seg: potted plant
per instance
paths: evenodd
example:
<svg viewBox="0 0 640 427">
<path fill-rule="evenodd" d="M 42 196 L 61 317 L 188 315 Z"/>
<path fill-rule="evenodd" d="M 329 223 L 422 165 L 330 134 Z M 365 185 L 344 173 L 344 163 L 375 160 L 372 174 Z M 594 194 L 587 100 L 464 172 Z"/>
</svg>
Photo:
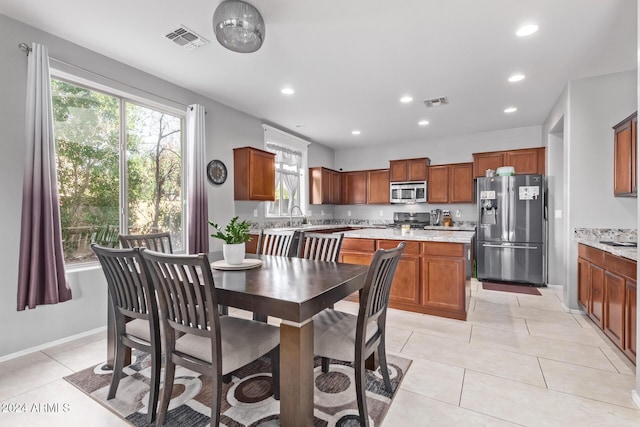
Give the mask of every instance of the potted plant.
<svg viewBox="0 0 640 427">
<path fill-rule="evenodd" d="M 223 230 L 218 225 L 211 221 L 208 223 L 213 227 L 216 232 L 210 236 L 220 239 L 224 241 L 223 248 L 223 254 L 225 262 L 230 265 L 239 265 L 243 262 L 245 254 L 245 243 L 251 240 L 249 233 L 250 225 L 248 220 L 239 221 L 239 217 L 235 216 Z"/>
</svg>

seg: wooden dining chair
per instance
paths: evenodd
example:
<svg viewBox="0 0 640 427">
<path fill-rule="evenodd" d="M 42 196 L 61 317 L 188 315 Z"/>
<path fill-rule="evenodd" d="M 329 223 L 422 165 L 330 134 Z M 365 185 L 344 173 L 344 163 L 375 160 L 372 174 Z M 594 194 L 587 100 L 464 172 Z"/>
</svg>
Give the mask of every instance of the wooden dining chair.
<svg viewBox="0 0 640 427">
<path fill-rule="evenodd" d="M 118 249 L 104 248 L 93 243 L 91 247 L 100 262 L 107 281 L 109 300 L 114 314 L 115 326 L 115 357 L 111 382 L 108 393 L 107 399 L 114 398 L 123 372 L 126 348 L 133 348 L 149 353 L 151 358 L 150 390 L 147 419 L 148 423 L 152 423 L 155 418 L 159 391 L 161 363 L 161 347 L 160 328 L 157 301 L 153 292 L 149 286 L 149 281 L 145 280 L 147 272 L 142 265 L 139 248 Z"/>
<path fill-rule="evenodd" d="M 257 253 L 262 255 L 285 256 L 291 256 L 291 248 L 296 230 L 262 230 L 259 235 L 258 240 Z"/>
<path fill-rule="evenodd" d="M 212 383 L 212 404 L 211 425 L 217 427 L 220 421 L 221 400 L 223 375 L 230 373 L 268 353 L 271 357 L 274 398 L 279 400 L 279 327 L 251 320 L 229 316 L 220 316 L 216 308 L 218 303 L 209 260 L 205 254 L 193 255 L 174 255 L 141 249 L 141 255 L 149 272 L 150 287 L 157 292 L 161 316 L 160 320 L 163 326 L 163 346 L 165 350 L 165 378 L 156 425 L 164 425 L 173 386 L 176 365 L 180 365 L 210 378 Z"/>
<path fill-rule="evenodd" d="M 405 245 L 402 241 L 397 248 L 386 250 L 380 249 L 376 252 L 370 265 L 360 297 L 358 316 L 331 309 L 327 309 L 313 317 L 314 329 L 314 353 L 322 358 L 322 372 L 327 373 L 329 369 L 329 358 L 353 363 L 355 372 L 356 397 L 361 426 L 369 426 L 366 398 L 366 373 L 365 360 L 377 350 L 378 358 L 385 388 L 389 392 L 393 391 L 386 361 L 385 336 L 386 315 L 392 281 Z"/>
<path fill-rule="evenodd" d="M 331 234 L 327 233 L 323 233 L 301 232 L 300 239 L 297 250 L 297 256 L 301 258 L 321 261 L 336 262 L 337 263 L 344 234 L 340 233 Z"/>
<path fill-rule="evenodd" d="M 171 237 L 169 232 L 157 232 L 159 233 L 139 234 L 119 235 L 120 244 L 124 248 L 141 247 L 145 247 L 154 251 L 166 253 L 173 253 Z"/>
</svg>

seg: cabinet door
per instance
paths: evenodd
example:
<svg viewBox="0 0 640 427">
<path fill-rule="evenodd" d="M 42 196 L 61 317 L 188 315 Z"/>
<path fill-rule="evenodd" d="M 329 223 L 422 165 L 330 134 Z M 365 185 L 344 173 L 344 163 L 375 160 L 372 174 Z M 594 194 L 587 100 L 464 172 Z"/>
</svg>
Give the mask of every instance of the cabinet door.
<svg viewBox="0 0 640 427">
<path fill-rule="evenodd" d="M 357 172 L 347 172 L 342 174 L 342 199 L 344 204 L 365 204 L 367 195 L 367 171 L 359 171 Z"/>
<path fill-rule="evenodd" d="M 605 304 L 604 315 L 604 332 L 621 348 L 623 348 L 624 342 L 624 330 L 625 318 L 624 301 L 626 289 L 625 286 L 625 279 L 606 270 L 605 277 L 605 295 L 604 300 Z"/>
<path fill-rule="evenodd" d="M 584 310 L 587 315 L 590 311 L 590 303 L 589 305 L 591 291 L 590 286 L 590 279 L 589 275 L 590 271 L 590 263 L 582 258 L 578 258 L 578 301 L 579 305 L 583 307 Z"/>
<path fill-rule="evenodd" d="M 421 303 L 426 306 L 443 309 L 460 310 L 465 310 L 465 305 L 464 284 L 465 280 L 464 273 L 464 259 L 439 258 L 433 257 L 422 257 L 421 263 L 422 287 L 420 293 Z"/>
<path fill-rule="evenodd" d="M 474 177 L 480 177 L 485 176 L 485 171 L 488 169 L 496 170 L 499 167 L 504 165 L 503 160 L 503 152 L 491 152 L 489 153 L 477 153 L 473 154 L 474 162 L 473 171 L 474 169 Z"/>
<path fill-rule="evenodd" d="M 425 181 L 427 178 L 427 159 L 423 158 L 418 159 L 411 159 L 407 160 L 407 165 L 408 177 L 407 177 L 409 181 Z"/>
<path fill-rule="evenodd" d="M 332 203 L 332 179 L 333 171 L 327 170 L 329 169 L 322 168 L 322 175 L 321 173 L 322 179 L 322 203 Z"/>
<path fill-rule="evenodd" d="M 407 160 L 395 160 L 390 162 L 390 182 L 398 182 L 407 181 L 407 175 L 408 177 L 407 168 Z"/>
<path fill-rule="evenodd" d="M 636 343 L 637 337 L 636 333 L 637 327 L 637 301 L 636 297 L 637 293 L 637 286 L 635 281 L 628 280 L 626 281 L 625 308 L 625 335 L 624 346 L 623 348 L 626 355 L 635 363 L 636 357 Z"/>
<path fill-rule="evenodd" d="M 439 166 L 430 166 L 429 169 L 427 198 L 429 203 L 449 203 L 449 165 L 441 165 Z"/>
<path fill-rule="evenodd" d="M 473 203 L 474 199 L 473 170 L 473 163 L 465 163 L 463 164 L 455 164 L 449 165 L 449 203 Z"/>
<path fill-rule="evenodd" d="M 252 150 L 250 154 L 250 179 L 249 183 L 250 191 L 249 190 L 251 200 L 273 201 L 275 198 L 275 160 L 272 154 L 256 150 Z"/>
<path fill-rule="evenodd" d="M 309 168 L 309 204 L 323 204 L 323 168 L 317 167 Z"/>
<path fill-rule="evenodd" d="M 373 170 L 367 172 L 367 204 L 388 204 L 390 201 L 390 191 L 389 170 Z"/>
<path fill-rule="evenodd" d="M 341 203 L 341 172 L 332 171 L 331 178 L 331 191 L 332 193 L 330 199 L 330 203 L 337 204 Z"/>
<path fill-rule="evenodd" d="M 631 187 L 632 191 L 632 194 L 637 195 L 637 177 L 638 173 L 637 168 L 637 116 L 634 116 L 632 120 L 632 146 L 631 161 L 632 165 L 631 172 L 631 179 L 632 183 Z"/>
<path fill-rule="evenodd" d="M 396 270 L 390 293 L 390 301 L 394 302 L 415 304 L 419 303 L 420 260 L 418 255 L 402 255 Z"/>
<path fill-rule="evenodd" d="M 614 195 L 622 195 L 626 196 L 634 193 L 633 182 L 632 184 L 634 172 L 632 164 L 633 154 L 633 138 L 632 121 L 629 120 L 615 127 L 614 140 Z"/>
<path fill-rule="evenodd" d="M 591 293 L 590 297 L 591 305 L 591 310 L 589 311 L 589 315 L 600 328 L 603 328 L 604 312 L 604 269 L 591 264 L 589 270 Z"/>
<path fill-rule="evenodd" d="M 538 174 L 538 149 L 524 149 L 522 150 L 505 151 L 504 156 L 504 166 L 513 166 L 516 174 Z"/>
</svg>

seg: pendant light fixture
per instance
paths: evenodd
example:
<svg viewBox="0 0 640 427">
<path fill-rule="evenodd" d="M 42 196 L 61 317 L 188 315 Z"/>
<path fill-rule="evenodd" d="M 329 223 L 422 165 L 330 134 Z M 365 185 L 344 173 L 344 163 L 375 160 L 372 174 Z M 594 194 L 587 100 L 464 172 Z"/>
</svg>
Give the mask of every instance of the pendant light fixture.
<svg viewBox="0 0 640 427">
<path fill-rule="evenodd" d="M 216 9 L 213 16 L 213 24 L 214 32 L 219 43 L 228 49 L 241 53 L 249 53 L 257 51 L 261 46 L 265 37 L 265 28 L 264 21 L 260 13 L 255 7 L 250 4 L 240 0 L 224 0 Z"/>
</svg>

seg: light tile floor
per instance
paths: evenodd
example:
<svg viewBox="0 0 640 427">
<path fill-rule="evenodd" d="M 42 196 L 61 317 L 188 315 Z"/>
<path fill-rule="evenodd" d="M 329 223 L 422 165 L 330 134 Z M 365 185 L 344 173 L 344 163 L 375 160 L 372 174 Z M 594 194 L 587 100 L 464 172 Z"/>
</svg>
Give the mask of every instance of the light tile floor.
<svg viewBox="0 0 640 427">
<path fill-rule="evenodd" d="M 389 353 L 411 358 L 413 362 L 383 423 L 383 427 L 404 426 L 568 426 L 581 425 L 604 426 L 640 426 L 640 412 L 630 398 L 635 385 L 635 368 L 586 317 L 564 312 L 561 305 L 561 289 L 541 289 L 542 297 L 483 290 L 479 282 L 473 282 L 471 306 L 467 322 L 446 319 L 389 309 L 387 349 Z M 0 363 L 0 425 L 25 426 L 74 426 L 78 425 L 117 426 L 129 425 L 66 382 L 61 377 L 103 361 L 106 348 L 106 333 L 100 333 L 15 359 Z M 342 301 L 336 308 L 355 313 L 357 305 Z M 249 316 L 246 312 L 231 310 L 236 315 Z M 16 408 L 26 408 L 26 412 L 16 413 Z"/>
</svg>

